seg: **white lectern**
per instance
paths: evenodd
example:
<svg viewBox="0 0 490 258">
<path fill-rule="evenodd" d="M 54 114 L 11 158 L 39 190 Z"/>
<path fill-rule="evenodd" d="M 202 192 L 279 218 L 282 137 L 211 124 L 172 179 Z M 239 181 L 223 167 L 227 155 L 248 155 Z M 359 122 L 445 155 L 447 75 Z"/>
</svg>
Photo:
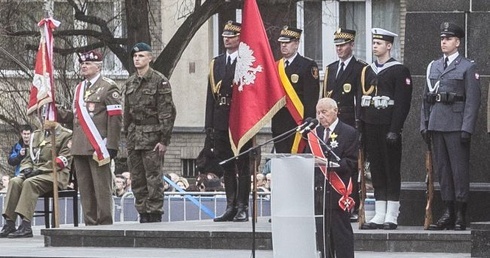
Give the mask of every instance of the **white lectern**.
<svg viewBox="0 0 490 258">
<path fill-rule="evenodd" d="M 318 254 L 316 244 L 316 235 L 314 204 L 314 172 L 315 164 L 319 162 L 310 154 L 301 154 L 297 155 L 289 154 L 270 154 L 271 162 L 272 180 L 271 195 L 271 204 L 273 255 L 274 258 L 289 258 L 293 257 L 310 258 L 317 258 Z"/>
</svg>

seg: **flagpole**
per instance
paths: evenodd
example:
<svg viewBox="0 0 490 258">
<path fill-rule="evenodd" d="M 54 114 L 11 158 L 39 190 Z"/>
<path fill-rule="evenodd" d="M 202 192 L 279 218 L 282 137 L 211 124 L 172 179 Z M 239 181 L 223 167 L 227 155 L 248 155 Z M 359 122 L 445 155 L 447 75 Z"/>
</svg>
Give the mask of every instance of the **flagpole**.
<svg viewBox="0 0 490 258">
<path fill-rule="evenodd" d="M 50 113 L 55 110 L 49 110 L 54 107 L 54 101 L 55 103 L 54 95 L 52 95 L 52 102 L 44 105 L 45 111 L 44 128 L 50 131 L 51 141 L 51 149 L 53 177 L 53 228 L 59 228 L 59 205 L 58 198 L 59 200 L 58 188 L 57 165 L 56 160 L 57 156 L 56 149 L 56 134 L 55 132 L 57 123 L 54 121 L 50 121 Z M 50 41 L 48 46 L 47 37 L 46 32 L 48 28 L 48 24 L 49 23 L 45 22 L 42 31 L 44 31 L 40 34 L 44 37 L 45 47 L 42 48 L 42 51 L 46 51 L 49 53 L 43 53 L 43 57 L 44 56 L 48 55 L 48 58 L 52 58 L 51 54 L 47 47 L 52 47 L 51 43 Z M 50 4 L 48 0 L 44 0 L 45 19 L 51 18 L 51 13 Z M 50 68 L 51 72 L 50 77 L 50 82 L 54 88 L 54 81 L 51 80 L 54 76 L 54 70 Z M 46 72 L 46 60 L 43 60 L 43 78 L 45 78 Z M 50 65 L 53 66 L 51 59 Z"/>
</svg>

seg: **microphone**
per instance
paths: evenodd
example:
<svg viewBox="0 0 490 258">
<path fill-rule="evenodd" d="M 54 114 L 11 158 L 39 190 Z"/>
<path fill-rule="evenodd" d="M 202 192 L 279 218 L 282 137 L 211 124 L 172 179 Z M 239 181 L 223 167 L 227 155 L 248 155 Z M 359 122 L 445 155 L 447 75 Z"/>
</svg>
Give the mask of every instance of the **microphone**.
<svg viewBox="0 0 490 258">
<path fill-rule="evenodd" d="M 307 125 L 308 126 L 312 121 L 313 120 L 314 120 L 313 118 L 309 117 L 305 119 L 303 123 L 304 124 L 299 125 L 296 129 L 296 132 L 299 132 L 305 129 Z"/>
<path fill-rule="evenodd" d="M 316 128 L 316 127 L 319 123 L 320 122 L 316 119 L 312 119 L 310 123 L 301 130 L 298 132 L 302 133 L 310 131 L 315 128 Z"/>
</svg>

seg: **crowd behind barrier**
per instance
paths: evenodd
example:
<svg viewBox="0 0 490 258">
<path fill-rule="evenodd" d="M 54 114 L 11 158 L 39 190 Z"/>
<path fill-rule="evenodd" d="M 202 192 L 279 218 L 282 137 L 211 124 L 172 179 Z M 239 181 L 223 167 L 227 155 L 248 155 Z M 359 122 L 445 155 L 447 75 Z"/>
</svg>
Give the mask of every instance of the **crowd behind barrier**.
<svg viewBox="0 0 490 258">
<path fill-rule="evenodd" d="M 174 192 L 166 192 L 164 195 L 164 214 L 162 221 L 166 222 L 175 221 L 208 220 L 213 219 L 197 206 L 187 199 L 184 198 L 184 193 Z M 129 192 L 121 197 L 113 197 L 114 207 L 113 214 L 114 222 L 136 222 L 139 220 L 137 211 L 134 206 L 134 196 Z M 198 202 L 214 212 L 215 214 L 220 213 L 226 208 L 226 198 L 224 192 L 186 192 L 185 194 L 194 197 Z M 66 224 L 73 225 L 73 202 L 71 198 L 59 198 L 59 217 L 60 225 Z M 266 216 L 270 216 L 270 193 L 258 193 L 257 202 L 257 213 L 259 217 Z M 44 226 L 44 217 L 34 217 L 32 223 L 33 226 Z M 36 211 L 43 210 L 44 204 L 44 199 L 39 197 L 36 207 Z M 5 198 L 5 194 L 0 194 L 0 208 L 3 209 Z M 81 205 L 79 208 L 79 221 L 83 221 L 83 213 Z M 6 222 L 3 218 L 0 222 L 1 227 Z M 250 207 L 252 207 L 252 198 L 250 198 Z"/>
</svg>

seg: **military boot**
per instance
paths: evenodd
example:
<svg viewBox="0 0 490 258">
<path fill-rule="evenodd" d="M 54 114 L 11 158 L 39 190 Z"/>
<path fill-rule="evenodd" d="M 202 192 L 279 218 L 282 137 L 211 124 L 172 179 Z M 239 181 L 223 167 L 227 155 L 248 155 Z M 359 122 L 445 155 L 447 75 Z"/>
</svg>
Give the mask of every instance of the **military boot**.
<svg viewBox="0 0 490 258">
<path fill-rule="evenodd" d="M 214 222 L 234 221 L 233 220 L 233 219 L 237 212 L 236 203 L 237 182 L 235 176 L 230 174 L 231 173 L 226 172 L 224 176 L 225 190 L 227 202 L 226 210 L 225 211 L 221 216 L 214 218 Z"/>
<path fill-rule="evenodd" d="M 238 193 L 237 197 L 238 207 L 237 212 L 233 219 L 234 222 L 244 222 L 249 220 L 248 217 L 248 208 L 250 192 L 251 183 L 251 179 L 249 175 L 245 175 L 247 176 L 241 176 L 239 177 L 238 186 Z"/>
<path fill-rule="evenodd" d="M 466 230 L 466 217 L 467 203 L 465 202 L 456 202 L 456 213 L 455 230 Z"/>
<path fill-rule="evenodd" d="M 8 238 L 22 238 L 33 237 L 33 234 L 31 226 L 31 222 L 24 219 L 23 219 L 21 224 L 17 230 L 17 231 L 14 232 L 8 235 Z"/>
<path fill-rule="evenodd" d="M 455 225 L 455 218 L 454 201 L 445 201 L 446 209 L 444 213 L 441 217 L 436 223 L 437 224 L 431 224 L 428 229 L 429 230 L 439 230 L 450 229 L 454 229 Z"/>
<path fill-rule="evenodd" d="M 139 214 L 140 216 L 140 223 L 146 223 L 150 222 L 150 214 L 148 213 L 141 213 Z"/>
<path fill-rule="evenodd" d="M 4 224 L 4 225 L 0 232 L 0 238 L 5 238 L 11 233 L 15 232 L 16 230 L 15 226 L 15 222 L 12 220 L 6 220 L 6 224 Z"/>
</svg>

